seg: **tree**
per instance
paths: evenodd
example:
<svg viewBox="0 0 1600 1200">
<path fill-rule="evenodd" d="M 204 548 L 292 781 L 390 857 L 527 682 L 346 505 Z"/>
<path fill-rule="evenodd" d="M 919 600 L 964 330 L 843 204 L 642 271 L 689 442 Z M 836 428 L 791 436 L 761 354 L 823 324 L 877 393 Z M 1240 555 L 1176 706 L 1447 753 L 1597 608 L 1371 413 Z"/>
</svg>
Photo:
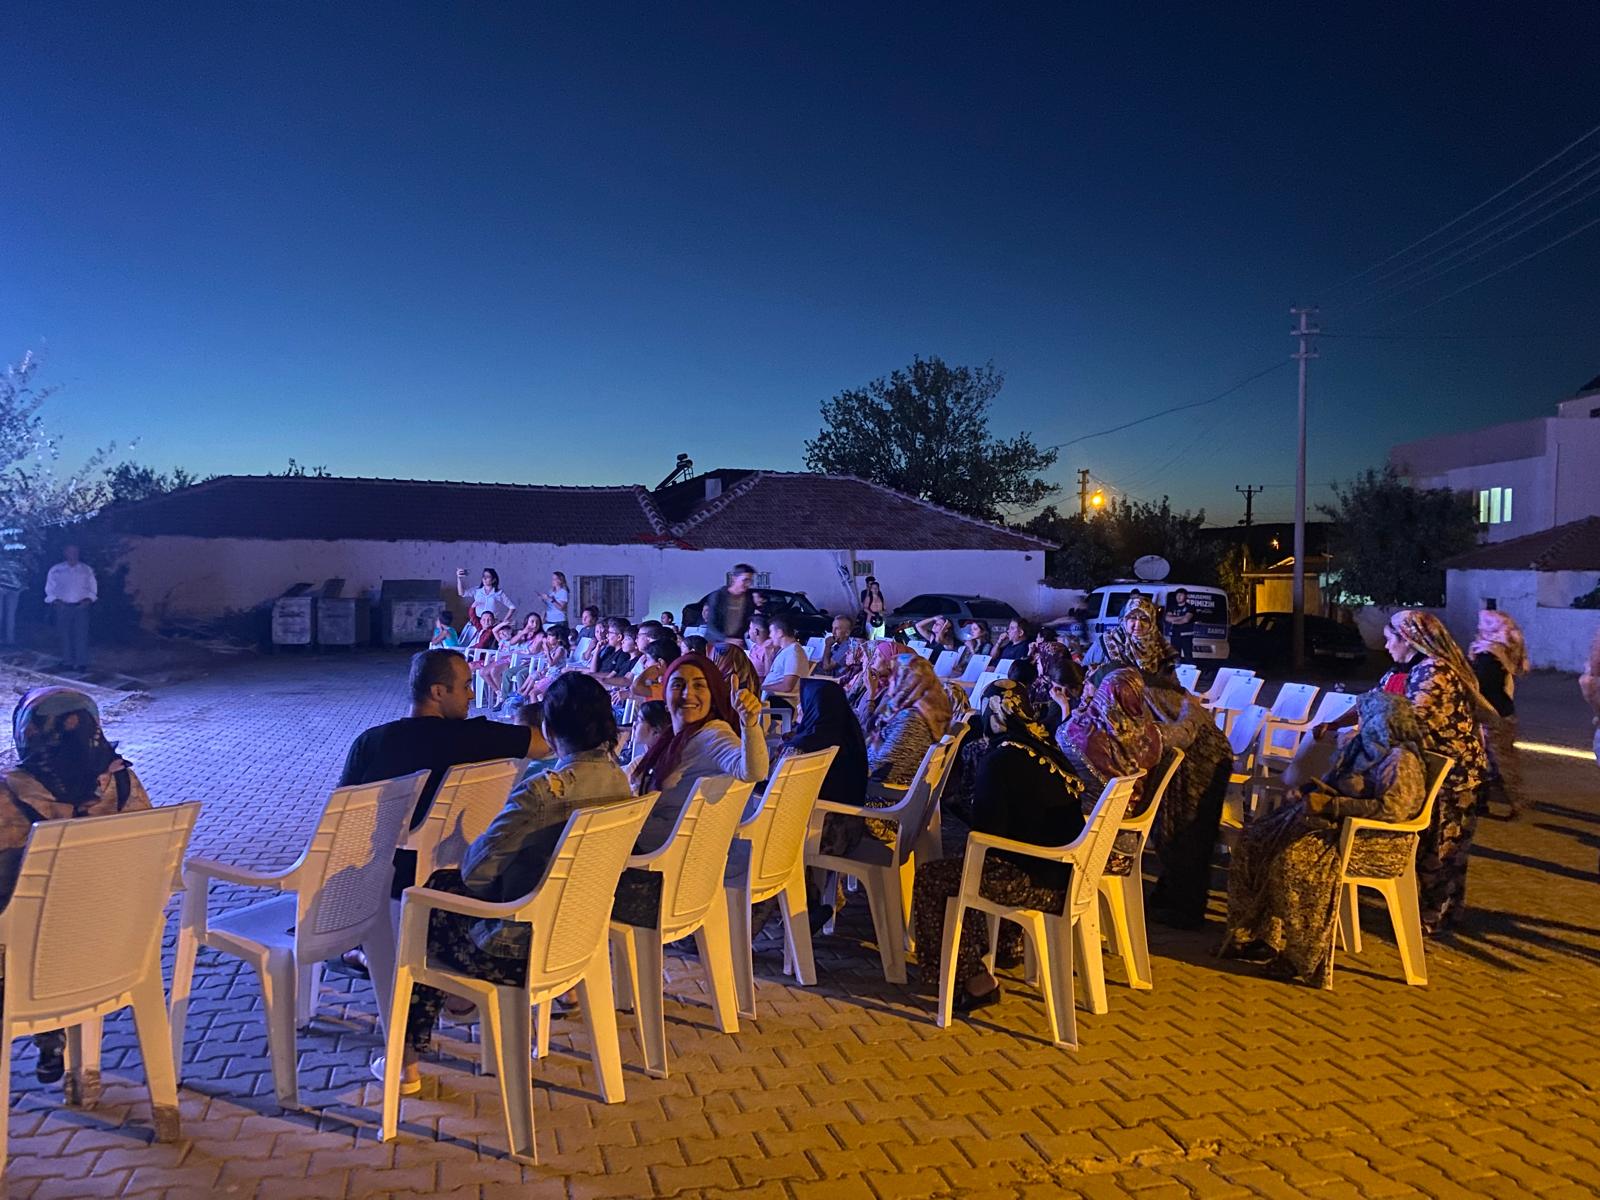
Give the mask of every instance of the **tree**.
<svg viewBox="0 0 1600 1200">
<path fill-rule="evenodd" d="M 1335 504 L 1319 506 L 1333 523 L 1328 544 L 1334 570 L 1330 583 L 1345 605 L 1437 605 L 1443 602 L 1443 572 L 1436 564 L 1476 546 L 1480 527 L 1470 497 L 1447 489 L 1417 489 L 1406 482 L 1392 465 L 1380 470 L 1368 469 L 1345 485 L 1335 485 Z"/>
<path fill-rule="evenodd" d="M 331 474 L 323 464 L 309 468 L 299 463 L 295 458 L 291 457 L 285 470 L 276 474 L 286 477 L 300 478 L 304 477 L 319 478 L 330 478 Z"/>
<path fill-rule="evenodd" d="M 110 469 L 106 474 L 107 504 L 130 503 L 160 495 L 204 481 L 204 479 L 180 467 L 169 473 L 157 472 L 154 468 L 129 461 L 125 461 Z"/>
<path fill-rule="evenodd" d="M 1024 529 L 1058 545 L 1059 549 L 1047 555 L 1047 575 L 1069 586 L 1091 588 L 1117 576 L 1130 574 L 1134 561 L 1146 555 L 1160 555 L 1171 565 L 1170 579 L 1209 585 L 1217 580 L 1217 551 L 1200 536 L 1205 520 L 1204 510 L 1175 512 L 1164 495 L 1159 503 L 1127 501 L 1087 516 L 1062 517 L 1052 505 L 1025 524 Z"/>
<path fill-rule="evenodd" d="M 1039 448 L 1025 431 L 1007 440 L 996 439 L 989 430 L 988 412 L 1004 381 L 991 363 L 981 367 L 949 366 L 937 357 L 915 358 L 910 367 L 840 393 L 822 405 L 823 429 L 804 445 L 807 468 L 822 473 L 851 474 L 984 520 L 1001 520 L 1006 510 L 1034 508 L 1061 489 L 1039 477 L 1057 460 L 1056 450 Z"/>
</svg>

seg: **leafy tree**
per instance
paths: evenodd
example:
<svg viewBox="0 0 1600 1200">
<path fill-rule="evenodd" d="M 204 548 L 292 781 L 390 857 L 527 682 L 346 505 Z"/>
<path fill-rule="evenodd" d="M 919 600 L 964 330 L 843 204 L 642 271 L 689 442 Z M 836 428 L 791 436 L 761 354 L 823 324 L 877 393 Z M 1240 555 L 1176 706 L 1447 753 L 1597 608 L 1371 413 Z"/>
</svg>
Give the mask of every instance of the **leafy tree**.
<svg viewBox="0 0 1600 1200">
<path fill-rule="evenodd" d="M 1443 602 L 1444 578 L 1438 562 L 1471 549 L 1477 544 L 1479 527 L 1470 496 L 1447 489 L 1417 489 L 1406 482 L 1392 465 L 1379 470 L 1369 469 L 1343 485 L 1335 485 L 1335 504 L 1319 506 L 1333 522 L 1328 540 L 1335 577 L 1330 581 L 1344 604 L 1437 605 Z"/>
<path fill-rule="evenodd" d="M 1215 583 L 1218 566 L 1217 551 L 1200 536 L 1205 520 L 1204 510 L 1175 512 L 1166 496 L 1158 503 L 1128 501 L 1089 515 L 1064 517 L 1049 505 L 1024 526 L 1028 531 L 1057 544 L 1060 548 L 1047 556 L 1047 574 L 1069 586 L 1091 588 L 1118 576 L 1130 575 L 1134 561 L 1146 555 L 1159 555 L 1171 563 L 1171 579 L 1203 584 Z"/>
<path fill-rule="evenodd" d="M 126 460 L 107 471 L 105 483 L 108 491 L 106 503 L 129 503 L 160 495 L 204 481 L 204 479 L 180 467 L 169 473 L 157 472 L 154 468 Z"/>
<path fill-rule="evenodd" d="M 291 457 L 288 461 L 288 466 L 284 471 L 276 473 L 284 477 L 295 477 L 330 478 L 331 474 L 324 465 L 307 467 L 299 463 L 295 458 Z"/>
<path fill-rule="evenodd" d="M 823 429 L 805 444 L 805 463 L 811 471 L 854 475 L 981 519 L 1000 520 L 1007 510 L 1034 508 L 1061 489 L 1039 477 L 1056 461 L 1057 451 L 1037 447 L 1027 432 L 1003 441 L 989 432 L 989 407 L 1003 385 L 1003 375 L 989 363 L 981 367 L 949 366 L 937 357 L 915 358 L 911 366 L 857 388 L 843 391 L 822 405 Z"/>
</svg>

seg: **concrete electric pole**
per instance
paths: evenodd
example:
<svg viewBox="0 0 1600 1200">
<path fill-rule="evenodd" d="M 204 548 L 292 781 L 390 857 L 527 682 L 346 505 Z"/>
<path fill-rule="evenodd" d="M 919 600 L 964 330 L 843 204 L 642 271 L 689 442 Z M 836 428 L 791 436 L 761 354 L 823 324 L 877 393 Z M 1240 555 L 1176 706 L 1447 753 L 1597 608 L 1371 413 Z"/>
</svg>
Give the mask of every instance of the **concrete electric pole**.
<svg viewBox="0 0 1600 1200">
<path fill-rule="evenodd" d="M 1244 527 L 1249 528 L 1253 525 L 1253 497 L 1265 489 L 1261 486 L 1236 486 L 1235 491 L 1245 496 L 1245 514 L 1241 522 Z"/>
<path fill-rule="evenodd" d="M 1305 547 L 1307 448 L 1307 362 L 1318 356 L 1308 340 L 1320 330 L 1310 324 L 1309 318 L 1317 312 L 1316 307 L 1295 307 L 1290 310 L 1298 319 L 1298 326 L 1290 332 L 1298 340 L 1298 348 L 1292 356 L 1298 363 L 1298 426 L 1292 596 L 1292 661 L 1296 670 L 1302 670 L 1306 664 L 1305 645 Z"/>
<path fill-rule="evenodd" d="M 1080 517 L 1086 517 L 1088 513 L 1089 499 L 1089 482 L 1090 472 L 1087 468 L 1078 470 L 1078 496 L 1080 504 Z"/>
</svg>

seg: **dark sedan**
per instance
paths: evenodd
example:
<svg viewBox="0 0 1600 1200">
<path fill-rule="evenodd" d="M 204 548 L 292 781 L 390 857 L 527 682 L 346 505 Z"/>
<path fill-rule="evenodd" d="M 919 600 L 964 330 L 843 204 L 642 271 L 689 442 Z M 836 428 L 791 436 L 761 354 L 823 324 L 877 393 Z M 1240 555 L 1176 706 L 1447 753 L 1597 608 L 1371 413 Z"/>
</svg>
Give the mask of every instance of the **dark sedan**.
<svg viewBox="0 0 1600 1200">
<path fill-rule="evenodd" d="M 1233 626 L 1230 633 L 1230 661 L 1248 664 L 1287 664 L 1292 658 L 1292 614 L 1279 612 L 1258 614 Z M 1358 631 L 1353 627 L 1320 616 L 1306 615 L 1305 620 L 1307 657 L 1319 661 L 1357 663 L 1365 661 L 1367 649 Z"/>
</svg>

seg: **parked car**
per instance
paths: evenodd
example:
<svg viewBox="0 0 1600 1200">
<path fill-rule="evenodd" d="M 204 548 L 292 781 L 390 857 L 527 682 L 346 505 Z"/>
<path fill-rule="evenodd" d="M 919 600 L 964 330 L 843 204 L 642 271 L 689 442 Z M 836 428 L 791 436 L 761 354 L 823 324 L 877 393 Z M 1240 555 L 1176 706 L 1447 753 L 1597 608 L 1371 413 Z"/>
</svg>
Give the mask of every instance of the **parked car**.
<svg viewBox="0 0 1600 1200">
<path fill-rule="evenodd" d="M 796 626 L 796 635 L 802 642 L 814 637 L 825 636 L 830 631 L 832 616 L 825 610 L 819 609 L 804 593 L 766 587 L 751 589 L 763 597 L 761 611 L 768 616 L 781 613 L 794 619 Z M 713 593 L 707 593 L 699 602 L 708 611 Z"/>
<path fill-rule="evenodd" d="M 1193 656 L 1196 660 L 1219 661 L 1228 659 L 1230 651 L 1228 601 L 1227 594 L 1218 588 L 1192 584 L 1123 580 L 1092 590 L 1087 599 L 1088 631 L 1091 638 L 1119 624 L 1124 606 L 1135 593 L 1151 599 L 1159 610 L 1165 611 L 1174 593 L 1184 591 L 1194 616 Z"/>
<path fill-rule="evenodd" d="M 1288 664 L 1292 657 L 1292 614 L 1276 612 L 1258 614 L 1233 626 L 1230 635 L 1232 657 L 1238 662 L 1249 665 Z M 1308 614 L 1305 618 L 1306 651 L 1310 659 L 1348 663 L 1363 663 L 1368 651 L 1356 628 L 1322 617 Z"/>
<path fill-rule="evenodd" d="M 1019 614 L 1010 604 L 1000 600 L 982 596 L 941 593 L 929 593 L 914 596 L 886 616 L 886 630 L 889 636 L 895 636 L 921 620 L 938 615 L 947 616 L 959 625 L 976 620 L 984 623 L 993 636 L 1002 633 L 1012 620 L 1019 619 Z"/>
</svg>

